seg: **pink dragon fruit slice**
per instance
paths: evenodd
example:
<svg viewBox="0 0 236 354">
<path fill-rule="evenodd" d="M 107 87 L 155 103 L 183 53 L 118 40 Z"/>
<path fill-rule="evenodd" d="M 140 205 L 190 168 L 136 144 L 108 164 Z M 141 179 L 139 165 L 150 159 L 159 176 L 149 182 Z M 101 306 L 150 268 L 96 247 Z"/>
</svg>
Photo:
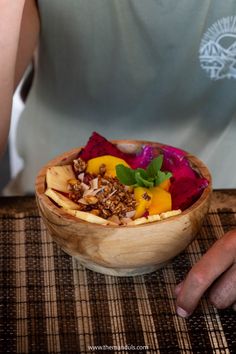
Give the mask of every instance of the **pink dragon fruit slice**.
<svg viewBox="0 0 236 354">
<path fill-rule="evenodd" d="M 142 147 L 140 152 L 137 154 L 131 154 L 125 153 L 121 151 L 112 143 L 102 136 L 96 132 L 93 132 L 86 145 L 79 153 L 79 157 L 86 161 L 87 161 L 93 158 L 105 155 L 111 155 L 125 160 L 131 167 L 135 169 L 139 167 L 143 168 L 147 167 L 147 166 L 154 157 L 153 151 L 152 147 L 148 145 Z"/>
<path fill-rule="evenodd" d="M 181 178 L 174 180 L 172 184 L 171 183 L 170 191 L 172 198 L 172 208 L 173 210 L 177 209 L 181 209 L 182 211 L 191 206 L 201 195 L 203 191 L 207 186 L 208 185 L 208 181 L 204 178 L 200 177 L 195 179 L 187 177 L 181 177 Z"/>
<path fill-rule="evenodd" d="M 133 169 L 140 168 L 141 168 L 145 169 L 153 159 L 155 156 L 155 152 L 152 146 L 148 145 L 144 145 L 146 146 L 143 146 L 140 152 L 136 155 L 131 156 L 130 154 L 127 154 L 126 160 Z"/>
<path fill-rule="evenodd" d="M 93 158 L 98 157 L 105 155 L 110 155 L 124 159 L 125 154 L 118 149 L 115 145 L 110 142 L 105 138 L 96 132 L 93 132 L 87 143 L 84 148 L 80 151 L 79 156 L 81 158 L 85 161 L 87 161 Z"/>
<path fill-rule="evenodd" d="M 183 166 L 189 166 L 189 163 L 186 157 L 187 153 L 183 150 L 170 146 L 164 145 L 161 149 L 164 156 L 163 166 L 163 170 L 173 172 Z"/>
<path fill-rule="evenodd" d="M 170 146 L 163 146 L 162 149 L 164 157 L 163 165 L 162 169 L 172 172 L 172 183 L 170 188 L 170 192 L 172 197 L 172 208 L 184 210 L 190 206 L 199 198 L 203 191 L 208 185 L 208 181 L 200 176 L 191 166 L 186 156 L 186 152 L 180 149 Z"/>
</svg>

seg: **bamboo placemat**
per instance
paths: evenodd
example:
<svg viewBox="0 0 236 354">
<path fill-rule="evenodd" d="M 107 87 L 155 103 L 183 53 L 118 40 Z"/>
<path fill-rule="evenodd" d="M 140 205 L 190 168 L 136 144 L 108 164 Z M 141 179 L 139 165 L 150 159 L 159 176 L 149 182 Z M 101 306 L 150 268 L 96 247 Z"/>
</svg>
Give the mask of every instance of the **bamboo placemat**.
<svg viewBox="0 0 236 354">
<path fill-rule="evenodd" d="M 149 275 L 125 278 L 106 276 L 84 269 L 77 262 L 60 250 L 47 233 L 35 207 L 31 210 L 0 213 L 0 353 L 162 353 L 236 353 L 236 313 L 230 309 L 217 311 L 204 298 L 192 316 L 187 320 L 176 316 L 173 290 L 176 284 L 181 281 L 190 268 L 219 236 L 236 225 L 236 209 L 211 209 L 196 240 L 168 266 Z"/>
</svg>

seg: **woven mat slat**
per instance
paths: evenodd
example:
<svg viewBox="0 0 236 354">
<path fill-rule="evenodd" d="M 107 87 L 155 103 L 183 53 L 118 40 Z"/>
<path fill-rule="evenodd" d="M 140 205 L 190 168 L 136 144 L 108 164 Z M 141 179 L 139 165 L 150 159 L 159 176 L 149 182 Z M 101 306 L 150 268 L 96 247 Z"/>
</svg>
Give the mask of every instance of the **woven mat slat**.
<svg viewBox="0 0 236 354">
<path fill-rule="evenodd" d="M 193 315 L 187 321 L 176 316 L 173 290 L 176 284 L 181 281 L 191 266 L 195 263 L 217 238 L 230 229 L 236 226 L 236 209 L 211 209 L 197 238 L 189 247 L 164 268 L 149 275 L 125 278 L 118 278 L 95 273 L 80 266 L 77 261 L 68 256 L 51 240 L 36 209 L 26 211 L 0 215 L 0 353 L 123 353 L 236 353 L 236 316 L 234 311 L 230 309 L 218 311 L 212 307 L 204 297 Z"/>
</svg>

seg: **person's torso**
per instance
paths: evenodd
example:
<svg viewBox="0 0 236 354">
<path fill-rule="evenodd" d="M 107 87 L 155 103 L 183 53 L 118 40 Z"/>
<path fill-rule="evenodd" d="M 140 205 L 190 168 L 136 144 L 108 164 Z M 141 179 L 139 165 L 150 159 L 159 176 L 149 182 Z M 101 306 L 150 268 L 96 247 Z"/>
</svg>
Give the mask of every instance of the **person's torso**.
<svg viewBox="0 0 236 354">
<path fill-rule="evenodd" d="M 66 149 L 84 144 L 93 130 L 97 130 L 108 138 L 139 138 L 164 142 L 184 148 L 196 154 L 214 166 L 214 174 L 218 168 L 216 150 L 221 151 L 227 145 L 219 145 L 222 134 L 228 127 L 235 124 L 236 93 L 236 1 L 208 0 L 144 0 L 38 0 L 41 23 L 41 29 L 38 71 L 22 121 L 20 130 L 22 137 L 26 128 L 39 132 L 45 130 L 44 138 L 38 138 L 38 148 L 42 151 L 46 141 L 52 147 L 47 150 L 48 159 Z M 26 156 L 26 148 L 19 142 L 21 154 Z M 36 112 L 31 124 L 29 122 L 36 106 Z"/>
</svg>

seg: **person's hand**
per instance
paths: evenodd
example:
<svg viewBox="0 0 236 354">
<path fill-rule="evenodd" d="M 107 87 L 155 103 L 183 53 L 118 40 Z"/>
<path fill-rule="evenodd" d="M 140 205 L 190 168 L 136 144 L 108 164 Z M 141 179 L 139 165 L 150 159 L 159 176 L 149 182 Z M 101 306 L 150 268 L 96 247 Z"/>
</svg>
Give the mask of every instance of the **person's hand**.
<svg viewBox="0 0 236 354">
<path fill-rule="evenodd" d="M 232 305 L 236 310 L 236 229 L 225 234 L 221 239 L 217 240 L 214 244 L 192 268 L 184 281 L 177 285 L 175 292 L 176 296 L 177 314 L 185 318 L 192 314 L 203 294 L 207 291 L 210 302 L 218 309 L 223 309 Z"/>
</svg>

